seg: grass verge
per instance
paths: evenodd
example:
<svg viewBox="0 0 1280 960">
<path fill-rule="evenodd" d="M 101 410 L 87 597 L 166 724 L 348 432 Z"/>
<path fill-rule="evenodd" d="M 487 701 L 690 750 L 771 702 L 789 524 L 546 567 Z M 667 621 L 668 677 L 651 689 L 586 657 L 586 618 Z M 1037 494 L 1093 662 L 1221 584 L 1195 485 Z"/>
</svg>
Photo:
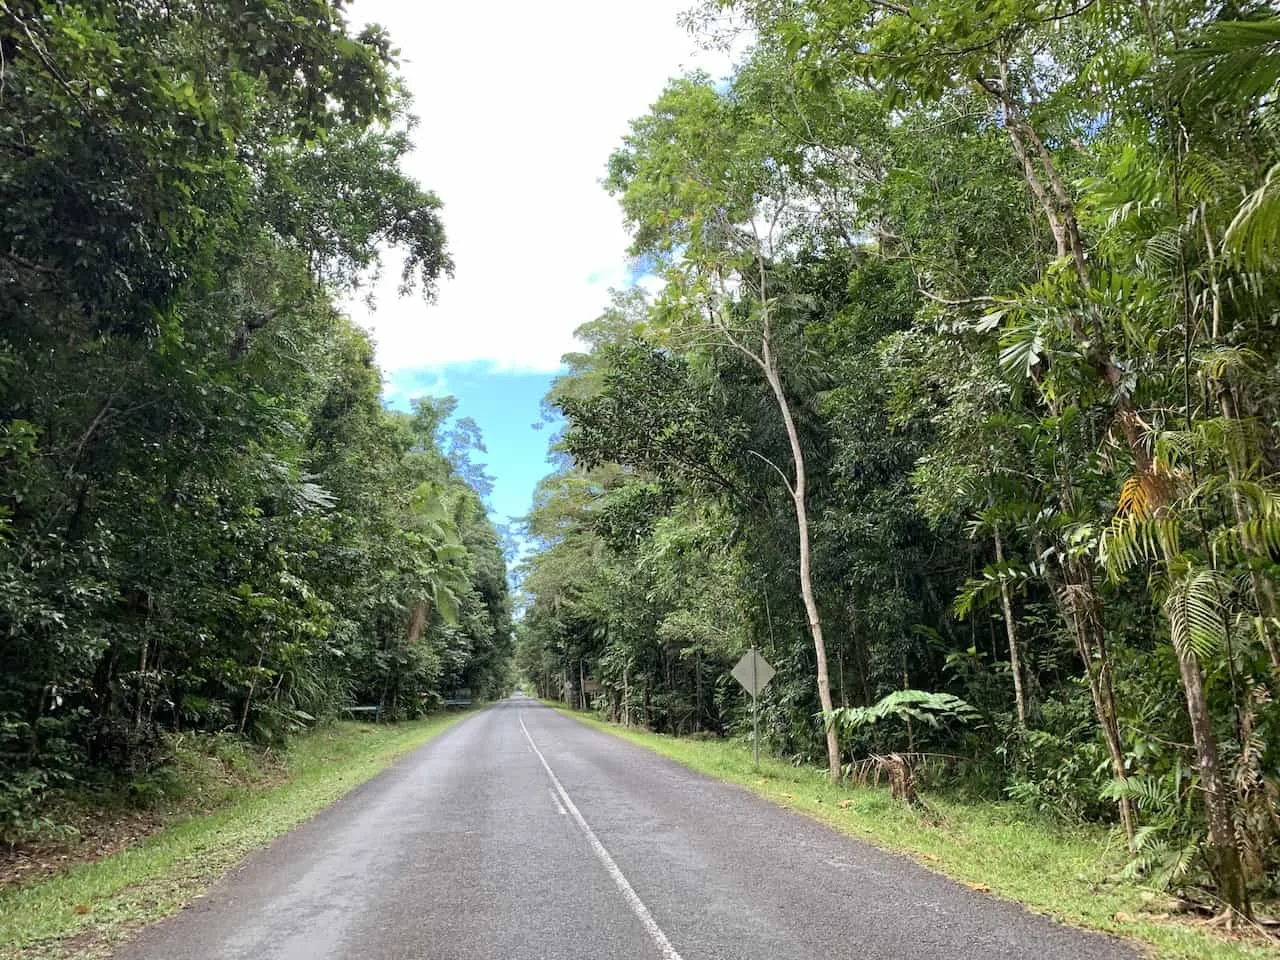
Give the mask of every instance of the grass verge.
<svg viewBox="0 0 1280 960">
<path fill-rule="evenodd" d="M 751 746 L 729 741 L 681 739 L 611 724 L 555 704 L 549 704 L 574 719 L 654 751 L 696 771 L 743 786 L 766 799 L 814 818 L 844 833 L 907 856 L 970 887 L 1018 902 L 1061 921 L 1138 941 L 1150 956 L 1182 960 L 1238 960 L 1280 957 L 1280 944 L 1259 936 L 1234 936 L 1158 912 L 1161 898 L 1135 884 L 1106 880 L 1124 864 L 1124 853 L 1103 829 L 1052 823 L 1013 803 L 965 803 L 934 795 L 926 796 L 927 811 L 918 811 L 891 800 L 883 789 L 832 785 L 822 771 L 763 756 L 758 770 L 753 767 Z"/>
<path fill-rule="evenodd" d="M 0 959 L 100 956 L 140 927 L 177 911 L 251 852 L 324 809 L 353 788 L 373 777 L 398 757 L 432 739 L 466 714 L 451 714 L 396 725 L 334 724 L 297 741 L 290 749 L 283 765 L 284 782 L 269 787 L 250 786 L 228 793 L 220 810 L 172 824 L 140 843 L 98 861 L 75 866 L 57 876 L 0 892 Z"/>
</svg>

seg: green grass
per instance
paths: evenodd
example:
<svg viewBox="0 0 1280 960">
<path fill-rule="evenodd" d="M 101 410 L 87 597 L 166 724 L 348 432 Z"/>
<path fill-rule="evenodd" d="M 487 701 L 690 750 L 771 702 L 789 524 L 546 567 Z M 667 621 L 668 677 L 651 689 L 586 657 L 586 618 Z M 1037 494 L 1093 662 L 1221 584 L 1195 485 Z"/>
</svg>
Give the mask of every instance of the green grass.
<svg viewBox="0 0 1280 960">
<path fill-rule="evenodd" d="M 659 753 L 689 768 L 743 786 L 769 800 L 819 820 L 840 831 L 910 857 L 933 870 L 1074 925 L 1107 932 L 1139 941 L 1151 956 L 1184 960 L 1230 960 L 1280 957 L 1280 946 L 1257 938 L 1232 938 L 1183 919 L 1158 919 L 1151 912 L 1151 892 L 1131 883 L 1107 881 L 1124 863 L 1123 851 L 1105 830 L 1050 822 L 1013 803 L 967 803 L 927 794 L 927 811 L 921 812 L 894 801 L 880 788 L 831 785 L 823 771 L 762 756 L 758 771 L 753 768 L 751 746 L 729 741 L 679 739 L 615 725 L 551 704 L 570 717 Z"/>
<path fill-rule="evenodd" d="M 289 750 L 284 766 L 285 782 L 270 786 L 250 786 L 227 792 L 217 812 L 192 817 L 167 827 L 141 843 L 96 862 L 79 865 L 49 879 L 0 892 L 0 959 L 99 955 L 140 926 L 177 911 L 254 850 L 306 820 L 388 766 L 395 758 L 435 737 L 462 717 L 455 714 L 395 725 L 336 724 L 298 740 Z"/>
</svg>

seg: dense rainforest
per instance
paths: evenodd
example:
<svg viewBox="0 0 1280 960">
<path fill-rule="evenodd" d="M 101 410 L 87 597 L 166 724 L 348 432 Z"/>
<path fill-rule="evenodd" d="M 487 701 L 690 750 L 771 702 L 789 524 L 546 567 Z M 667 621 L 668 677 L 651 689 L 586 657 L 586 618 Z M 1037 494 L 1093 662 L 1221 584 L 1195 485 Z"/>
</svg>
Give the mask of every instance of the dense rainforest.
<svg viewBox="0 0 1280 960">
<path fill-rule="evenodd" d="M 541 482 L 531 517 L 516 654 L 519 670 L 540 692 L 668 733 L 750 734 L 749 705 L 728 669 L 753 644 L 779 671 L 761 701 L 761 733 L 775 752 L 828 766 L 831 777 L 888 777 L 908 800 L 916 781 L 1024 804 L 1059 819 L 1113 823 L 1134 875 L 1178 889 L 1229 919 L 1276 895 L 1280 872 L 1280 340 L 1280 22 L 1268 4 L 1078 0 L 723 0 L 690 18 L 704 42 L 730 47 L 744 30 L 752 43 L 727 81 L 695 73 L 673 79 L 609 160 L 606 182 L 629 224 L 638 271 L 651 276 L 578 332 L 583 343 L 547 396 L 550 415 L 564 417 L 555 471 Z"/>
<path fill-rule="evenodd" d="M 353 706 L 379 707 L 384 718 L 415 717 L 458 688 L 485 697 L 504 687 L 512 640 L 504 535 L 488 519 L 475 425 L 456 420 L 451 400 L 420 400 L 410 414 L 385 410 L 372 343 L 342 312 L 394 249 L 405 289 L 430 296 L 450 267 L 438 199 L 400 171 L 414 121 L 389 38 L 376 28 L 353 30 L 341 4 L 320 0 L 171 0 L 137 3 L 0 0 L 0 483 L 0 842 L 17 843 L 49 827 L 47 803 L 63 787 L 110 786 L 145 777 L 170 757 L 170 736 L 209 733 L 274 743 Z"/>
</svg>

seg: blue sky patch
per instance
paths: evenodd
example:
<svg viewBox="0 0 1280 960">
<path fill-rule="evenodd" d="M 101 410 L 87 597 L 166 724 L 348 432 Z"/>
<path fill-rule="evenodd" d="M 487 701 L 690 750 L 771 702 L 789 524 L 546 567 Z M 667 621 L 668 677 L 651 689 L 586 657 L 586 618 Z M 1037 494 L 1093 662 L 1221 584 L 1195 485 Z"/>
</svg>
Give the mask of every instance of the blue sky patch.
<svg viewBox="0 0 1280 960">
<path fill-rule="evenodd" d="M 487 452 L 475 455 L 495 481 L 489 503 L 494 520 L 505 524 L 528 513 L 536 484 L 551 468 L 547 460 L 547 445 L 559 427 L 559 419 L 546 423 L 541 403 L 556 374 L 504 371 L 485 361 L 434 368 L 397 370 L 389 375 L 384 389 L 387 406 L 406 411 L 415 397 L 452 395 L 458 399 L 456 417 L 471 417 L 481 429 Z"/>
</svg>

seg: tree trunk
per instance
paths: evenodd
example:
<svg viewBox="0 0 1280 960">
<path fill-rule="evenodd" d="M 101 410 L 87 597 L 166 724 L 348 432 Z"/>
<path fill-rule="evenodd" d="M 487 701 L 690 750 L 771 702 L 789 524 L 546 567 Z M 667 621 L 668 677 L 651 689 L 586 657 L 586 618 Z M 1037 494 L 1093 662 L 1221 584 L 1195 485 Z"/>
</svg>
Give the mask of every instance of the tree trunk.
<svg viewBox="0 0 1280 960">
<path fill-rule="evenodd" d="M 1280 645 L 1275 636 L 1276 625 L 1280 620 L 1280 601 L 1277 597 L 1273 581 L 1261 573 L 1255 565 L 1250 564 L 1250 581 L 1259 615 L 1256 628 L 1271 663 L 1273 683 L 1280 680 Z M 1222 300 L 1216 265 L 1218 253 L 1210 227 L 1202 207 L 1200 219 L 1208 255 L 1211 314 L 1210 338 L 1213 345 L 1222 342 Z M 1233 513 L 1240 531 L 1243 547 L 1253 555 L 1266 561 L 1270 554 L 1252 535 L 1249 529 L 1250 511 L 1239 489 L 1233 486 L 1231 497 Z M 1243 420 L 1229 374 L 1224 371 L 1210 376 L 1223 418 L 1239 425 Z M 1225 461 L 1229 477 L 1234 485 L 1246 477 L 1248 457 L 1240 442 L 1241 433 L 1229 430 L 1226 434 Z"/>
<path fill-rule="evenodd" d="M 1062 611 L 1072 631 L 1079 655 L 1084 665 L 1096 716 L 1103 734 L 1115 778 L 1122 779 L 1127 776 L 1114 696 L 1112 676 L 1100 614 L 1101 606 L 1093 581 L 1092 569 L 1086 561 L 1059 558 L 1063 579 L 1061 590 L 1054 591 Z M 1135 821 L 1130 800 L 1121 796 L 1116 802 L 1130 852 L 1134 851 Z"/>
<path fill-rule="evenodd" d="M 406 631 L 407 644 L 411 647 L 419 641 L 424 626 L 426 621 L 427 611 L 426 603 L 420 601 L 414 605 Z"/>
<path fill-rule="evenodd" d="M 801 592 L 816 655 L 817 687 L 824 719 L 830 780 L 839 781 L 841 768 L 837 731 L 833 725 L 825 722 L 833 710 L 830 688 L 826 650 L 821 621 L 812 586 L 809 523 L 807 514 L 805 458 L 796 428 L 772 353 L 768 315 L 766 308 L 762 341 L 761 367 L 778 404 L 791 449 L 794 472 L 794 481 L 791 492 L 797 522 Z"/>
<path fill-rule="evenodd" d="M 849 707 L 845 684 L 844 669 L 844 658 L 842 649 L 837 648 L 837 655 L 839 688 L 841 707 Z"/>
<path fill-rule="evenodd" d="M 870 680 L 870 656 L 865 639 L 858 629 L 858 610 L 855 604 L 851 603 L 849 609 L 849 620 L 852 642 L 855 670 L 858 687 L 857 691 L 860 697 L 859 706 L 870 707 L 875 701 L 874 694 Z"/>
<path fill-rule="evenodd" d="M 238 727 L 238 735 L 243 737 L 247 724 L 247 719 L 249 715 L 256 690 L 257 680 L 257 671 L 251 681 L 243 707 Z M 260 669 L 264 659 L 264 648 L 260 646 L 256 667 Z"/>
<path fill-rule="evenodd" d="M 1209 827 L 1209 834 L 1216 861 L 1214 865 L 1223 898 L 1233 911 L 1247 917 L 1251 913 L 1239 850 L 1237 846 L 1229 797 L 1219 769 L 1216 739 L 1209 714 L 1200 666 L 1192 651 L 1179 649 L 1177 653 L 1201 775 L 1201 785 Z"/>
<path fill-rule="evenodd" d="M 694 727 L 695 731 L 700 732 L 702 728 L 703 701 L 702 690 L 702 677 L 701 650 L 699 649 L 695 656 L 695 687 L 696 693 L 695 704 L 695 722 Z"/>
<path fill-rule="evenodd" d="M 144 687 L 147 668 L 147 658 L 150 641 L 148 632 L 144 632 L 140 648 L 137 678 L 134 726 L 135 734 L 141 731 L 145 697 Z"/>
<path fill-rule="evenodd" d="M 1016 709 L 1019 727 L 1025 731 L 1027 724 L 1027 712 L 1023 686 L 1021 658 L 1012 609 L 1009 586 L 1001 570 L 999 583 L 1004 620 L 1007 637 L 1015 697 Z M 993 531 L 997 566 L 1003 567 L 1005 560 L 1001 535 L 997 524 Z"/>
</svg>

